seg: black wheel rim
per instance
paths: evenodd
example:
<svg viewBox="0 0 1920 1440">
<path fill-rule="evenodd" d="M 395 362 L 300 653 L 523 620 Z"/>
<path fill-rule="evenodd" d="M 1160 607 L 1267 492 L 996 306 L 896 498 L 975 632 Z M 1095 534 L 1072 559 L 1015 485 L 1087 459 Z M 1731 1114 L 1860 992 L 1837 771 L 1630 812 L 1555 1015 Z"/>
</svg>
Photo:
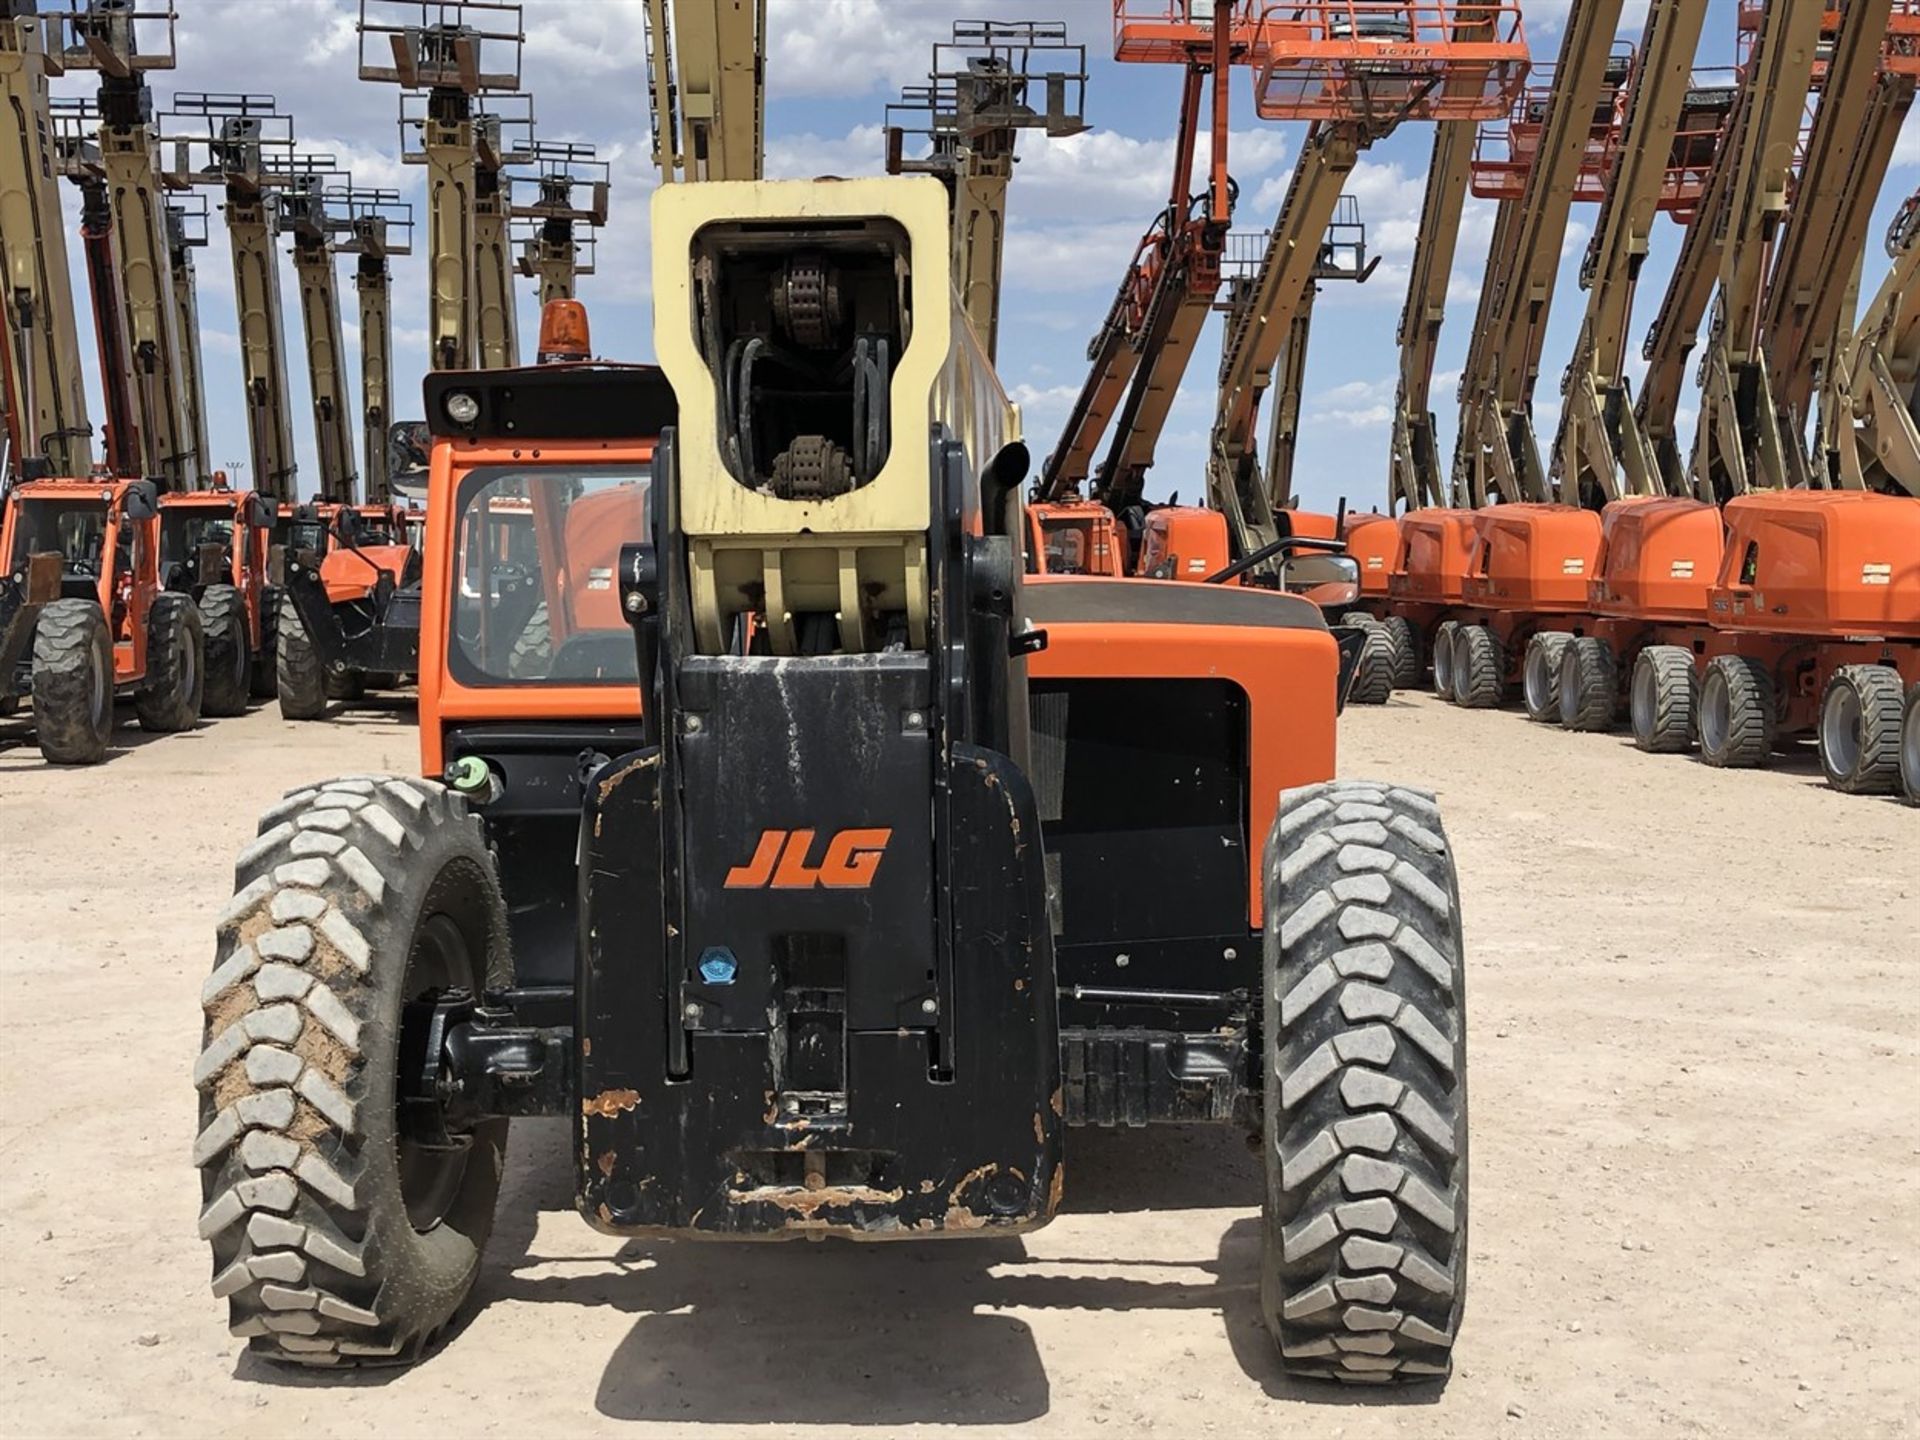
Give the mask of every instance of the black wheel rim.
<svg viewBox="0 0 1920 1440">
<path fill-rule="evenodd" d="M 90 718 L 96 731 L 103 731 L 108 728 L 111 703 L 111 650 L 103 664 L 97 651 L 90 678 Z"/>
<path fill-rule="evenodd" d="M 476 969 L 466 934 L 450 916 L 435 913 L 420 925 L 407 963 L 399 1041 L 400 1070 L 396 1092 L 396 1149 L 401 1188 L 410 1223 L 417 1233 L 427 1234 L 444 1220 L 461 1195 L 474 1139 L 464 1127 L 450 1125 L 437 1080 L 440 1057 L 427 1051 L 439 1049 L 433 1021 L 440 1002 L 448 995 L 468 993 Z"/>
</svg>

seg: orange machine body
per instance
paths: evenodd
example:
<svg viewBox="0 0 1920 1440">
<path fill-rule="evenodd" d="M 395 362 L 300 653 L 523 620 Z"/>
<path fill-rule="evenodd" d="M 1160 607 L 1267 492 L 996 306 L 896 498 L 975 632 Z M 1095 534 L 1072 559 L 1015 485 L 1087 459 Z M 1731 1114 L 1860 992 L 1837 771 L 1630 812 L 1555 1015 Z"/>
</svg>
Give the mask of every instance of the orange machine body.
<svg viewBox="0 0 1920 1440">
<path fill-rule="evenodd" d="M 1749 494 L 1733 498 L 1724 509 L 1727 537 L 1718 575 L 1709 596 L 1711 622 L 1721 629 L 1781 636 L 1920 638 L 1920 504 L 1911 498 L 1852 491 L 1792 491 Z"/>
<path fill-rule="evenodd" d="M 1658 622 L 1704 624 L 1708 614 L 1708 591 L 1720 566 L 1724 525 L 1718 508 L 1711 503 L 1678 497 L 1629 497 L 1611 501 L 1601 514 L 1602 542 L 1598 570 L 1589 587 L 1589 606 L 1598 615 Z"/>
<path fill-rule="evenodd" d="M 125 513 L 129 491 L 148 482 L 102 478 L 58 478 L 23 482 L 8 492 L 4 521 L 0 526 L 0 550 L 11 570 L 25 574 L 30 555 L 48 553 L 35 537 L 42 533 L 41 522 L 57 512 L 97 511 L 102 515 L 98 533 L 87 538 L 87 554 L 64 554 L 59 596 L 66 599 L 89 595 L 99 604 L 113 642 L 115 687 L 134 686 L 145 678 L 148 666 L 149 610 L 161 589 L 158 575 L 159 523 L 157 510 L 151 519 L 134 520 Z"/>
<path fill-rule="evenodd" d="M 1102 502 L 1083 499 L 1034 503 L 1027 508 L 1028 554 L 1034 574 L 1089 575 L 1117 578 L 1126 574 L 1126 546 L 1114 513 Z"/>
<path fill-rule="evenodd" d="M 1407 512 L 1399 521 L 1401 565 L 1389 577 L 1388 592 L 1396 602 L 1442 606 L 1462 604 L 1475 534 L 1473 511 L 1444 507 L 1430 507 Z"/>
<path fill-rule="evenodd" d="M 272 511 L 253 492 L 228 490 L 217 488 L 169 493 L 160 498 L 164 526 L 167 513 L 183 511 L 220 519 L 231 526 L 226 555 L 228 581 L 241 595 L 245 608 L 249 645 L 256 653 L 265 645 L 265 605 L 270 582 L 274 532 L 270 523 L 253 523 L 256 518 L 272 519 Z"/>
<path fill-rule="evenodd" d="M 1350 514 L 1346 517 L 1344 538 L 1359 570 L 1363 601 L 1381 601 L 1387 598 L 1391 576 L 1404 567 L 1405 544 L 1400 523 L 1394 516 L 1375 513 Z"/>
<path fill-rule="evenodd" d="M 1537 613 L 1584 611 L 1588 604 L 1588 582 L 1597 571 L 1601 537 L 1600 516 L 1580 506 L 1511 502 L 1471 511 L 1473 542 L 1461 588 L 1462 599 L 1471 607 Z"/>
<path fill-rule="evenodd" d="M 1146 578 L 1200 581 L 1226 567 L 1232 559 L 1225 516 L 1220 512 L 1200 506 L 1161 506 L 1147 513 L 1136 574 Z"/>
<path fill-rule="evenodd" d="M 1197 624 L 1155 620 L 1150 596 L 1137 619 L 1130 616 L 1125 591 L 1158 583 L 1143 579 L 1097 582 L 1070 577 L 1028 576 L 1028 587 L 1100 583 L 1114 598 L 1100 609 L 1113 618 L 1065 621 L 1049 616 L 1043 621 L 1048 644 L 1027 662 L 1030 680 L 1140 680 L 1229 679 L 1247 699 L 1247 836 L 1268 834 L 1282 790 L 1327 780 L 1334 774 L 1340 657 L 1333 637 L 1309 599 L 1253 588 L 1202 587 L 1233 607 L 1218 623 Z M 1261 924 L 1260 845 L 1249 846 L 1249 926 Z M 1311 623 L 1272 623 L 1310 616 Z"/>
</svg>

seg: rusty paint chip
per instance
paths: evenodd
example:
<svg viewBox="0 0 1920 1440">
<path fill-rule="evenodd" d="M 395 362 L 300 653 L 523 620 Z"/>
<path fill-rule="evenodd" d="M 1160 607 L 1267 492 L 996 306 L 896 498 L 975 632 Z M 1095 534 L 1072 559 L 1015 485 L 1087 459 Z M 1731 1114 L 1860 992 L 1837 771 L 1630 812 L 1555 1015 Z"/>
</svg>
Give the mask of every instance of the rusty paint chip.
<svg viewBox="0 0 1920 1440">
<path fill-rule="evenodd" d="M 615 1089 L 604 1091 L 594 1097 L 582 1101 L 582 1114 L 610 1118 L 616 1114 L 636 1108 L 640 1098 L 636 1091 L 629 1089 Z"/>
</svg>

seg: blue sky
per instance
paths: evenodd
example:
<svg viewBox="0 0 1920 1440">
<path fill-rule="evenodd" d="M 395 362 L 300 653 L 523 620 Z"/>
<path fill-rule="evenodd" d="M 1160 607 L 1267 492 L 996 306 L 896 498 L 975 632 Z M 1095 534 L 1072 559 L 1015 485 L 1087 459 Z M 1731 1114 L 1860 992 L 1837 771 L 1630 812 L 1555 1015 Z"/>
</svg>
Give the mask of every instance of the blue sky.
<svg viewBox="0 0 1920 1440">
<path fill-rule="evenodd" d="M 1003 380 L 1022 405 L 1035 457 L 1046 454 L 1085 372 L 1084 349 L 1169 182 L 1180 79 L 1176 67 L 1113 63 L 1109 0 L 974 0 L 960 7 L 923 0 L 770 0 L 768 171 L 775 176 L 874 173 L 881 167 L 883 105 L 927 71 L 931 47 L 955 18 L 1062 19 L 1089 53 L 1088 134 L 1062 140 L 1025 136 L 1011 196 L 1000 357 Z M 592 141 L 613 167 L 612 216 L 598 247 L 598 273 L 582 280 L 598 353 L 621 359 L 651 359 L 646 200 L 657 176 L 651 163 L 639 0 L 527 0 L 524 72 L 542 138 Z M 1317 305 L 1296 478 L 1304 503 L 1329 509 L 1339 495 L 1363 510 L 1385 503 L 1395 341 L 1432 131 L 1409 124 L 1364 155 L 1350 182 L 1382 265 L 1366 284 L 1330 283 Z M 359 184 L 401 187 L 423 219 L 419 168 L 398 163 L 397 89 L 357 81 L 354 0 L 179 0 L 179 68 L 150 75 L 163 109 L 173 91 L 274 89 L 302 145 L 348 160 Z M 210 246 L 199 254 L 200 302 L 214 460 L 224 464 L 247 455 L 229 259 L 216 211 Z M 1253 113 L 1251 72 L 1235 75 L 1230 166 L 1241 187 L 1235 228 L 1259 229 L 1272 222 L 1305 127 L 1260 121 Z M 1216 321 L 1203 339 L 1160 446 L 1149 495 L 1200 495 L 1218 337 Z M 1468 201 L 1433 401 L 1450 454 L 1456 373 L 1464 354 L 1494 209 L 1491 202 Z M 1558 418 L 1557 380 L 1573 344 L 1583 298 L 1574 278 L 1595 211 L 1581 206 L 1570 224 L 1536 401 L 1536 428 L 1550 438 Z M 424 223 L 414 257 L 395 261 L 395 341 L 398 393 L 416 405 L 426 353 Z M 1886 266 L 1879 240 L 1900 199 L 1920 184 L 1920 121 L 1909 119 L 1876 212 L 1862 293 L 1870 296 Z M 317 476 L 291 263 L 282 264 L 300 489 L 311 492 Z M 1680 231 L 1663 219 L 1639 291 L 1633 333 L 1644 334 L 1666 282 Z M 1524 6 L 1536 60 L 1553 59 L 1568 0 L 1534 0 Z M 1736 0 L 1712 0 L 1699 64 L 1731 63 Z M 531 280 L 518 290 L 524 352 L 537 325 Z M 357 347 L 349 260 L 339 274 L 356 377 Z M 1646 0 L 1627 0 L 1622 35 L 1637 38 Z M 56 95 L 87 94 L 93 80 L 79 71 L 56 83 Z M 77 242 L 68 242 L 77 295 L 86 293 Z M 68 187 L 69 234 L 78 223 L 78 196 Z M 260 74 L 262 56 L 297 61 Z M 89 371 L 93 419 L 101 415 L 96 377 Z"/>
</svg>

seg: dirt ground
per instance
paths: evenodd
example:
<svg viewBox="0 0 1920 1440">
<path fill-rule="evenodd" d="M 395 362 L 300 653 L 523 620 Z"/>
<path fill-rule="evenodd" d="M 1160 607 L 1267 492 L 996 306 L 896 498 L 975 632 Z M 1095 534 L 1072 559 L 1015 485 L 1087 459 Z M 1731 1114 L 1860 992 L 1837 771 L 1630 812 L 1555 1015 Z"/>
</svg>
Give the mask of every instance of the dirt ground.
<svg viewBox="0 0 1920 1440">
<path fill-rule="evenodd" d="M 108 765 L 56 772 L 4 721 L 0 728 L 0 1413 L 0 1434 L 176 1435 L 913 1433 L 946 1427 L 1035 1435 L 1590 1436 L 1895 1436 L 1920 1431 L 1920 814 L 1826 789 L 1810 756 L 1766 773 L 1718 773 L 1686 759 L 1640 756 L 1623 739 L 1547 732 L 1514 713 L 1460 713 L 1419 696 L 1346 719 L 1342 770 L 1437 787 L 1461 863 L 1469 949 L 1474 1209 L 1469 1311 L 1451 1384 L 1387 1397 L 1295 1387 L 1281 1378 L 1256 1313 L 1258 1172 L 1239 1135 L 1201 1130 L 1072 1136 L 1065 1214 L 1025 1240 L 869 1247 L 625 1245 L 574 1218 L 561 1122 L 519 1123 L 473 1319 L 420 1368 L 334 1377 L 285 1372 L 247 1358 L 208 1291 L 190 1146 L 201 984 L 235 855 L 269 799 L 308 779 L 417 763 L 405 711 L 294 727 L 270 711 L 147 742 L 131 727 Z"/>
</svg>

